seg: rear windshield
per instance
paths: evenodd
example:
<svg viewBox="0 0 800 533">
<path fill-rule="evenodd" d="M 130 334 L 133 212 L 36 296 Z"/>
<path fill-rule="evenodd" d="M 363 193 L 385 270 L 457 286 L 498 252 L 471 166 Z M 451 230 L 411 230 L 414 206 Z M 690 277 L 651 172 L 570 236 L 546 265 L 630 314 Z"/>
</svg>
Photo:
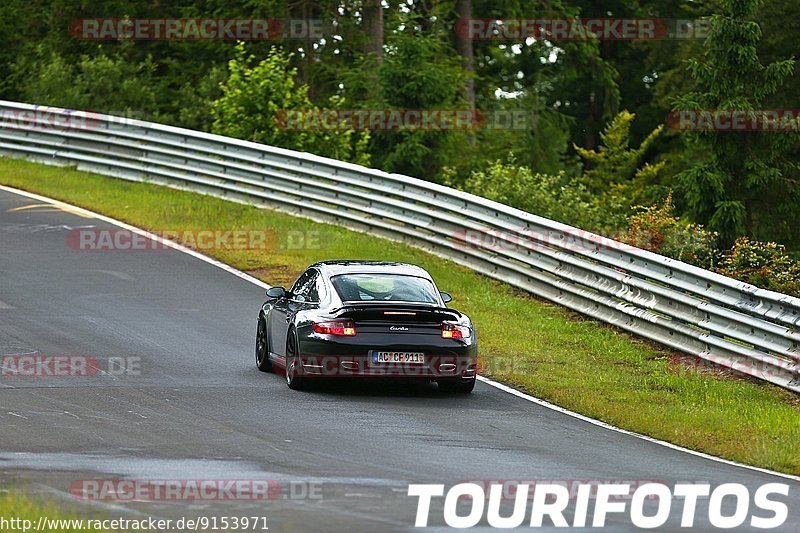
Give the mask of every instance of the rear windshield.
<svg viewBox="0 0 800 533">
<path fill-rule="evenodd" d="M 332 277 L 331 281 L 340 298 L 344 301 L 400 301 L 438 304 L 438 300 L 434 286 L 430 280 L 413 276 L 394 274 L 345 274 Z"/>
</svg>

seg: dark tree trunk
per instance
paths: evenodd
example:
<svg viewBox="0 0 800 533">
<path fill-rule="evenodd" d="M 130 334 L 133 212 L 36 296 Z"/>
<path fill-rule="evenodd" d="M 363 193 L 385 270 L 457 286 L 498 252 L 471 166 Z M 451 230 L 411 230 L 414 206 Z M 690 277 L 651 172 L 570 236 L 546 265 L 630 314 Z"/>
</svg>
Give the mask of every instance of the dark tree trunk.
<svg viewBox="0 0 800 533">
<path fill-rule="evenodd" d="M 456 31 L 456 51 L 461 58 L 463 67 L 468 76 L 464 87 L 464 96 L 468 103 L 471 110 L 475 108 L 474 67 L 474 53 L 472 40 L 463 37 Z M 457 25 L 459 20 L 472 18 L 472 0 L 456 0 L 455 8 L 456 20 Z"/>
<path fill-rule="evenodd" d="M 303 56 L 298 67 L 298 76 L 301 83 L 307 85 L 309 98 L 313 101 L 315 93 L 314 79 L 313 75 L 314 61 L 314 38 L 310 36 L 305 36 L 300 41 L 303 52 Z M 289 5 L 290 17 L 294 19 L 300 19 L 308 23 L 315 18 L 316 11 L 314 0 L 297 0 Z"/>
<path fill-rule="evenodd" d="M 603 103 L 604 93 L 602 88 L 599 87 L 589 92 L 589 100 L 587 108 L 587 114 L 584 121 L 584 148 L 588 150 L 593 150 L 597 148 L 598 133 L 602 130 Z"/>
<path fill-rule="evenodd" d="M 374 54 L 379 62 L 383 59 L 384 32 L 384 15 L 381 0 L 365 0 L 363 11 L 364 29 L 367 39 L 364 52 Z"/>
</svg>

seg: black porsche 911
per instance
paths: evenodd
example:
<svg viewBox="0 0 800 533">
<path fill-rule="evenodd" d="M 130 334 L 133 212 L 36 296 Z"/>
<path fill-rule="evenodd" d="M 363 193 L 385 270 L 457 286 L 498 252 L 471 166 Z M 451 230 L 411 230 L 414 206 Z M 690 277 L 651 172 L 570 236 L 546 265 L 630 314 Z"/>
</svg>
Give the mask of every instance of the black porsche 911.
<svg viewBox="0 0 800 533">
<path fill-rule="evenodd" d="M 452 299 L 449 294 L 439 291 L 428 272 L 417 266 L 402 263 L 361 261 L 328 261 L 313 264 L 296 281 L 289 292 L 280 286 L 266 290 L 268 300 L 259 311 L 256 340 L 256 363 L 259 370 L 269 372 L 276 366 L 284 370 L 288 386 L 293 389 L 301 388 L 313 379 L 330 378 L 417 379 L 437 382 L 439 389 L 446 392 L 469 393 L 475 386 L 477 359 L 477 339 L 473 325 L 467 316 L 445 305 Z"/>
</svg>

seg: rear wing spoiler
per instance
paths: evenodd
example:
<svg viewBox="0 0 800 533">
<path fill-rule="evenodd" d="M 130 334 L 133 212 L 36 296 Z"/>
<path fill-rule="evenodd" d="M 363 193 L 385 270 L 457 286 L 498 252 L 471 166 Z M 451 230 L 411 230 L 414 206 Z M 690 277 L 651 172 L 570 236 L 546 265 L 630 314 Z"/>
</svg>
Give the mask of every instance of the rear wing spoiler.
<svg viewBox="0 0 800 533">
<path fill-rule="evenodd" d="M 414 302 L 388 301 L 368 302 L 362 301 L 344 301 L 342 306 L 331 312 L 338 312 L 348 310 L 356 311 L 360 310 L 369 311 L 383 311 L 386 313 L 398 312 L 396 313 L 437 313 L 453 315 L 460 318 L 463 314 L 458 311 L 451 308 L 428 304 Z"/>
</svg>

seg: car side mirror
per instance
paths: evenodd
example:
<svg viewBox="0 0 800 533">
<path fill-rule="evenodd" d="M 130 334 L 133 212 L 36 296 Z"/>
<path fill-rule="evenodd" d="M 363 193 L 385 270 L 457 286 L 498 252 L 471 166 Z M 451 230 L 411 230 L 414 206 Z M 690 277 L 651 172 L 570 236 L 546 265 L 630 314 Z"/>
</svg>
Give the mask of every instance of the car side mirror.
<svg viewBox="0 0 800 533">
<path fill-rule="evenodd" d="M 446 292 L 440 292 L 440 295 L 444 303 L 448 303 L 452 301 L 453 299 L 452 295 Z"/>
<path fill-rule="evenodd" d="M 270 287 L 266 292 L 266 296 L 271 299 L 279 299 L 285 297 L 286 293 L 285 288 L 281 287 Z"/>
</svg>

